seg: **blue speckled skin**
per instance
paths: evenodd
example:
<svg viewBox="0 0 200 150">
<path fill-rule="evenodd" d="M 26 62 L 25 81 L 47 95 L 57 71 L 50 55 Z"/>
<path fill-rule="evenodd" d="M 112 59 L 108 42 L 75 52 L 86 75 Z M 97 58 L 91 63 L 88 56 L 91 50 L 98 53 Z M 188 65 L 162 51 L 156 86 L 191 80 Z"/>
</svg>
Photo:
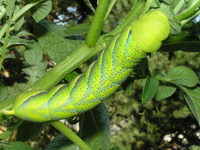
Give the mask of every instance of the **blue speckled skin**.
<svg viewBox="0 0 200 150">
<path fill-rule="evenodd" d="M 105 99 L 117 90 L 120 86 L 123 81 L 129 76 L 132 71 L 134 66 L 143 58 L 146 56 L 146 52 L 151 52 L 156 50 L 160 47 L 162 40 L 168 36 L 169 32 L 169 26 L 167 18 L 164 14 L 156 10 L 154 10 L 140 17 L 137 21 L 133 22 L 130 26 L 126 27 L 122 32 L 114 37 L 107 48 L 104 50 L 98 58 L 97 61 L 90 65 L 85 74 L 78 76 L 67 85 L 59 85 L 53 88 L 49 91 L 32 91 L 23 93 L 16 99 L 12 109 L 8 114 L 13 114 L 18 117 L 25 120 L 30 121 L 37 122 L 41 122 L 53 120 L 58 120 L 74 116 L 90 109 L 101 103 Z M 145 38 L 143 43 L 139 41 L 140 38 Z M 148 22 L 148 26 L 146 26 L 146 22 Z M 153 33 L 155 29 L 155 33 Z"/>
</svg>

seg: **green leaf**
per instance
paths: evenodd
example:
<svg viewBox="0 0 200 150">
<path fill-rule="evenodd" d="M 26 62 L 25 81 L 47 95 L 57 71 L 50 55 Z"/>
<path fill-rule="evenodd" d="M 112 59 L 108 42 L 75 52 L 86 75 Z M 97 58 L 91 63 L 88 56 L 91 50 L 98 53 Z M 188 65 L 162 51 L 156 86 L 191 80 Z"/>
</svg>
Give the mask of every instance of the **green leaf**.
<svg viewBox="0 0 200 150">
<path fill-rule="evenodd" d="M 196 145 L 193 145 L 189 147 L 189 150 L 199 150 L 200 148 L 200 146 Z"/>
<path fill-rule="evenodd" d="M 21 16 L 20 18 L 16 20 L 12 28 L 14 28 L 15 31 L 18 31 L 20 29 L 24 22 L 24 16 Z M 20 8 L 17 4 L 15 7 L 14 14 L 16 14 L 19 10 L 20 12 Z"/>
<path fill-rule="evenodd" d="M 142 103 L 145 103 L 153 99 L 157 91 L 159 84 L 159 80 L 156 78 L 152 76 L 148 76 L 148 78 L 146 80 L 142 93 Z"/>
<path fill-rule="evenodd" d="M 12 16 L 13 13 L 15 8 L 15 0 L 5 0 L 4 2 L 6 5 L 6 11 L 8 16 Z"/>
<path fill-rule="evenodd" d="M 25 46 L 32 45 L 36 42 L 32 40 L 23 39 L 16 36 L 13 36 L 9 38 L 8 47 L 19 45 L 24 45 Z M 1 41 L 0 39 L 0 42 L 4 43 L 3 42 L 3 38 Z"/>
<path fill-rule="evenodd" d="M 33 36 L 33 34 L 27 31 L 22 29 L 23 30 L 19 31 L 16 35 L 17 37 L 26 36 Z"/>
<path fill-rule="evenodd" d="M 109 148 L 110 131 L 109 130 L 109 120 L 108 116 L 107 111 L 104 104 L 102 104 L 87 112 L 83 115 L 84 117 L 81 122 L 80 125 L 80 133 L 82 138 L 92 149 L 93 150 L 100 150 L 100 149 L 104 150 L 108 150 Z M 80 148 L 76 145 L 71 142 L 63 135 L 59 135 L 50 143 L 49 143 L 45 149 L 46 150 L 72 150 L 77 149 L 75 150 L 80 150 Z"/>
<path fill-rule="evenodd" d="M 2 100 L 8 96 L 8 90 L 1 82 L 0 84 L 0 100 Z"/>
<path fill-rule="evenodd" d="M 129 83 L 126 87 L 125 92 L 126 95 L 129 95 L 131 93 L 134 86 L 134 82 Z"/>
<path fill-rule="evenodd" d="M 148 66 L 147 58 L 143 58 L 140 62 L 140 63 L 137 64 L 134 68 L 133 75 L 134 73 L 134 78 L 138 79 L 142 79 L 141 78 L 143 79 L 146 78 L 149 73 Z"/>
<path fill-rule="evenodd" d="M 170 29 L 171 27 L 170 32 L 172 34 L 177 34 L 181 32 L 181 23 L 180 21 L 176 19 L 176 15 L 172 10 L 171 5 L 165 3 L 161 3 L 159 10 L 160 10 L 167 14 L 168 17 L 170 21 L 169 24 L 170 22 Z"/>
<path fill-rule="evenodd" d="M 167 75 L 169 79 L 169 82 L 179 85 L 181 85 L 189 87 L 193 87 L 198 83 L 198 79 L 196 75 L 192 70 L 187 67 L 183 66 L 179 66 L 175 67 L 169 70 L 169 73 L 168 71 Z"/>
<path fill-rule="evenodd" d="M 37 5 L 31 9 L 32 16 L 36 22 L 38 22 L 43 19 L 48 15 L 52 8 L 52 4 L 51 0 L 45 0 L 41 2 Z"/>
<path fill-rule="evenodd" d="M 175 14 L 180 14 L 183 10 L 184 12 L 184 9 L 188 7 L 188 1 L 184 0 L 181 0 L 177 1 L 173 1 L 172 6 L 171 4 L 172 10 L 173 10 Z"/>
<path fill-rule="evenodd" d="M 181 50 L 185 52 L 199 52 L 200 50 L 200 41 L 198 40 L 186 40 L 188 41 L 183 41 L 171 43 L 167 43 L 165 44 L 161 47 L 161 50 L 165 52 L 171 52 Z"/>
<path fill-rule="evenodd" d="M 66 81 L 67 79 L 68 83 L 70 81 L 79 75 L 78 73 L 74 71 L 74 72 L 69 73 L 65 78 Z"/>
<path fill-rule="evenodd" d="M 44 124 L 42 123 L 36 123 L 23 121 L 23 123 L 18 127 L 16 137 L 18 141 L 26 141 L 39 134 L 39 132 L 40 134 L 42 130 L 44 126 Z M 31 130 L 30 128 L 31 126 Z"/>
<path fill-rule="evenodd" d="M 9 145 L 3 146 L 3 150 L 34 150 L 34 149 L 30 147 L 30 146 L 25 143 L 21 142 L 10 142 Z"/>
<path fill-rule="evenodd" d="M 7 58 L 16 58 L 14 54 L 6 54 L 5 56 L 5 60 Z"/>
<path fill-rule="evenodd" d="M 41 20 L 43 21 L 40 21 L 39 25 L 44 26 L 42 27 L 46 28 L 46 30 L 50 31 L 63 38 L 69 37 L 72 36 L 83 36 L 84 34 L 86 35 L 89 28 L 89 24 L 79 24 L 65 28 L 65 27 L 58 25 L 57 25 L 54 23 L 49 22 L 45 20 Z"/>
<path fill-rule="evenodd" d="M 108 113 L 104 104 L 102 102 L 102 104 L 89 111 L 84 114 L 84 120 L 81 120 L 80 125 L 81 123 L 81 130 L 80 128 L 81 137 L 83 137 L 87 144 L 94 150 L 98 150 L 102 149 L 103 150 L 107 150 L 109 149 L 110 139 L 110 129 L 109 118 Z"/>
<path fill-rule="evenodd" d="M 46 72 L 46 68 L 48 64 L 47 62 L 40 62 L 39 64 L 26 68 L 22 69 L 24 73 L 25 73 L 29 76 L 25 78 L 31 83 L 33 83 L 43 76 Z"/>
<path fill-rule="evenodd" d="M 190 109 L 195 117 L 199 124 L 200 126 L 200 87 L 188 88 L 181 86 L 180 87 L 184 92 L 184 96 L 186 101 L 189 106 Z"/>
<path fill-rule="evenodd" d="M 176 89 L 177 88 L 173 85 L 169 84 L 165 84 L 160 86 L 159 86 L 155 97 L 157 101 L 159 101 L 169 97 L 175 93 Z"/>
<path fill-rule="evenodd" d="M 150 7 L 154 8 L 158 8 L 160 5 L 160 4 L 159 0 L 153 0 L 151 3 Z"/>
<path fill-rule="evenodd" d="M 14 25 L 15 26 L 13 26 L 15 31 L 18 31 L 20 29 L 24 22 L 24 17 L 22 17 L 24 16 L 20 17 Z"/>
<path fill-rule="evenodd" d="M 176 118 L 184 118 L 188 117 L 191 113 L 188 107 L 186 106 L 181 107 L 179 110 L 177 110 L 173 111 L 173 116 Z"/>
<path fill-rule="evenodd" d="M 166 73 L 167 72 L 165 72 L 161 70 L 155 70 L 155 77 L 160 80 L 164 81 L 168 81 L 168 77 Z"/>
<path fill-rule="evenodd" d="M 24 52 L 24 56 L 26 61 L 31 65 L 36 65 L 40 63 L 41 63 L 43 57 L 43 53 L 42 52 L 39 48 L 34 48 L 36 49 L 29 50 Z"/>
<path fill-rule="evenodd" d="M 77 46 L 81 44 L 83 42 L 79 40 L 72 40 L 63 38 L 63 34 L 64 33 L 60 34 L 59 30 L 63 31 L 66 28 L 58 26 L 57 30 L 52 30 L 52 29 L 48 27 L 52 25 L 46 22 L 42 22 L 35 26 L 35 31 L 38 38 L 39 45 L 41 46 L 43 52 L 46 54 L 53 60 L 57 63 L 58 63 L 67 58 L 67 57 L 73 50 Z"/>
<path fill-rule="evenodd" d="M 65 31 L 68 29 L 64 27 L 53 23 L 49 22 L 45 20 L 43 20 L 39 22 L 40 23 L 35 26 L 37 36 L 41 36 L 39 35 L 44 36 L 42 35 L 46 32 L 52 32 L 56 35 L 60 37 L 65 38 L 67 36 L 65 32 Z M 45 30 L 45 32 L 39 32 L 42 30 Z M 40 31 L 37 31 L 38 30 Z"/>
<path fill-rule="evenodd" d="M 2 140 L 1 138 L 0 144 L 0 148 L 3 149 L 3 147 L 7 147 L 12 145 L 11 144 L 5 140 Z M 0 4 L 1 2 L 1 0 L 0 0 Z"/>
<path fill-rule="evenodd" d="M 86 35 L 89 28 L 89 24 L 79 24 L 74 26 L 73 26 L 69 28 L 65 29 L 64 34 L 65 32 L 65 36 L 71 36 L 84 35 L 85 34 Z"/>
<path fill-rule="evenodd" d="M 66 149 L 70 150 L 67 148 L 69 147 L 73 149 L 80 150 L 80 148 L 76 145 L 71 142 L 65 135 L 61 134 L 60 134 L 54 138 L 45 148 L 44 150 L 68 150 Z"/>
<path fill-rule="evenodd" d="M 22 121 L 23 120 L 18 120 L 17 122 L 12 124 L 7 127 L 7 130 L 0 134 L 0 139 L 8 140 L 9 138 L 17 128 L 21 125 Z"/>
<path fill-rule="evenodd" d="M 171 35 L 167 38 L 166 43 L 169 44 L 167 43 L 171 43 L 175 44 L 175 43 L 183 41 L 187 39 L 188 38 L 189 38 L 190 33 L 185 31 L 180 32 L 179 34 Z"/>
</svg>

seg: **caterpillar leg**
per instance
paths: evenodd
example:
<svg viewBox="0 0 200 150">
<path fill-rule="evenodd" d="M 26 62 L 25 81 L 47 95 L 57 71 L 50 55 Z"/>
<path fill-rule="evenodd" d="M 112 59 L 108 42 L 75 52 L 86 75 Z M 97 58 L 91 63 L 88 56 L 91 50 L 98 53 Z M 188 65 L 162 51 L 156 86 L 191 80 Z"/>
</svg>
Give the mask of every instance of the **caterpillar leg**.
<svg viewBox="0 0 200 150">
<path fill-rule="evenodd" d="M 14 113 L 15 115 L 14 110 L 8 110 L 4 109 L 3 111 L 2 109 L 2 113 L 6 115 L 14 115 Z"/>
</svg>

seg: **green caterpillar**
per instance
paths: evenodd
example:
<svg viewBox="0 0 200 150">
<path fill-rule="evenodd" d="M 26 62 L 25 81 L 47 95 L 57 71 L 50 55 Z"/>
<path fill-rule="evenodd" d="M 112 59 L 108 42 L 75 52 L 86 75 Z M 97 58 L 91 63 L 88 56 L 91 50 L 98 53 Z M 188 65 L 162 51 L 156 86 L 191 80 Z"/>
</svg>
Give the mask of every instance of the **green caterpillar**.
<svg viewBox="0 0 200 150">
<path fill-rule="evenodd" d="M 170 29 L 167 17 L 161 12 L 157 10 L 153 10 L 141 16 L 129 26 L 125 28 L 122 32 L 114 37 L 107 48 L 102 52 L 97 61 L 90 65 L 85 74 L 79 76 L 70 82 L 69 85 L 59 85 L 53 88 L 49 91 L 39 90 L 31 91 L 22 93 L 14 102 L 12 110 L 3 112 L 10 115 L 11 114 L 28 121 L 39 122 L 54 120 L 58 120 L 71 117 L 88 110 L 99 104 L 118 89 L 123 81 L 129 76 L 136 64 L 150 52 L 156 51 L 161 45 L 162 40 L 167 38 Z"/>
</svg>

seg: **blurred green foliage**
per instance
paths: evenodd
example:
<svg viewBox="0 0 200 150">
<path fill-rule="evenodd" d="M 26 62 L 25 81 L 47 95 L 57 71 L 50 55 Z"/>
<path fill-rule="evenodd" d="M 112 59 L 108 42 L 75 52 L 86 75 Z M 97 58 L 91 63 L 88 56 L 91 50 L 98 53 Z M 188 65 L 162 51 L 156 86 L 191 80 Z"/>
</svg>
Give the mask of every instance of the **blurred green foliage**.
<svg viewBox="0 0 200 150">
<path fill-rule="evenodd" d="M 199 33 L 200 29 L 200 22 L 191 21 L 183 26 L 183 32 L 179 33 L 181 25 L 171 13 L 170 18 L 172 22 L 178 23 L 174 24 L 173 33 L 165 42 L 161 50 L 148 56 L 148 59 L 143 61 L 145 67 L 148 62 L 148 68 L 138 66 L 137 71 L 141 73 L 138 75 L 133 74 L 122 86 L 116 93 L 105 101 L 106 107 L 109 113 L 110 119 L 111 140 L 110 145 L 110 150 L 138 150 L 169 149 L 194 150 L 199 149 L 200 142 L 199 129 L 199 125 L 193 116 L 184 99 L 183 93 L 179 88 L 175 89 L 172 96 L 160 101 L 153 100 L 143 104 L 141 98 L 145 79 L 149 74 L 154 75 L 158 69 L 167 72 L 176 66 L 186 66 L 193 70 L 199 77 L 200 73 Z M 5 60 L 13 63 L 15 60 L 23 62 L 23 72 L 13 73 L 16 78 L 9 80 L 6 78 L 0 78 L 4 85 L 13 85 L 6 87 L 1 85 L 4 94 L 1 94 L 2 99 L 9 93 L 16 93 L 22 91 L 26 85 L 16 79 L 22 78 L 25 83 L 24 72 L 30 83 L 39 79 L 46 71 L 47 64 L 49 69 L 55 65 L 54 62 L 59 62 L 67 56 L 77 44 L 80 44 L 88 30 L 88 25 L 91 21 L 91 16 L 92 12 L 83 1 L 79 0 L 75 1 L 69 0 L 70 1 L 54 0 L 51 12 L 46 18 L 49 21 L 72 28 L 68 29 L 62 27 L 58 27 L 49 22 L 41 22 L 37 25 L 42 30 L 38 30 L 37 40 L 41 43 L 37 45 L 33 35 L 25 32 L 21 32 L 10 38 L 9 48 L 11 54 L 15 53 L 17 57 Z M 17 138 L 24 141 L 29 140 L 29 143 L 37 149 L 43 149 L 58 133 L 52 128 L 38 125 L 34 126 L 32 130 L 43 131 L 38 137 L 31 137 L 32 132 L 28 133 L 26 129 L 30 131 L 31 124 L 25 122 L 19 128 Z M 125 0 L 116 2 L 106 22 L 102 33 L 108 32 L 115 28 L 131 9 L 132 3 L 135 4 L 136 0 Z M 160 7 L 168 12 L 177 5 L 185 2 L 184 9 L 189 2 L 191 7 L 196 0 L 186 1 L 182 0 L 178 1 L 165 1 L 153 0 L 151 4 L 152 9 Z M 102 114 L 96 107 L 97 115 L 100 119 L 92 120 L 91 114 L 87 113 L 86 119 L 93 124 L 97 123 L 101 127 L 101 119 L 103 118 L 107 121 L 102 129 L 107 131 L 108 122 L 105 108 Z M 32 32 L 35 26 L 29 16 L 25 16 L 26 24 L 22 28 Z M 46 29 L 41 27 L 47 27 L 49 36 L 40 36 L 41 31 Z M 90 129 L 90 124 L 83 123 L 87 130 L 82 130 L 85 136 Z M 96 58 L 93 58 L 80 67 L 83 71 L 85 66 Z M 20 44 L 25 45 L 27 51 L 21 50 Z M 40 15 L 34 14 L 36 21 L 41 19 Z M 4 63 L 4 67 L 11 73 L 9 79 L 12 75 L 12 68 L 10 72 Z M 91 1 L 92 5 L 96 7 L 96 1 Z M 46 7 L 52 2 L 48 1 L 45 2 Z M 29 135 L 28 138 L 23 135 L 24 131 Z M 75 24 L 84 22 L 85 23 L 75 27 Z M 106 134 L 106 138 L 101 140 L 106 140 L 110 136 Z M 63 47 L 70 51 L 62 51 Z M 65 137 L 63 146 L 65 141 L 70 142 Z M 167 5 L 172 2 L 171 8 Z M 58 135 L 54 140 L 60 139 Z M 174 13 L 180 14 L 181 10 Z M 108 145 L 108 141 L 102 144 Z M 56 47 L 60 50 L 55 52 Z M 104 135 L 98 134 L 99 138 Z M 72 39 L 79 39 L 72 42 Z M 101 143 L 96 137 L 97 142 Z M 90 142 L 95 145 L 94 141 Z M 17 67 L 21 70 L 21 66 Z M 49 6 L 48 11 L 51 11 Z M 49 46 L 46 41 L 49 41 Z M 52 47 L 52 42 L 55 47 Z M 23 25 L 18 23 L 19 26 Z M 66 79 L 72 80 L 67 77 Z M 63 136 L 60 138 L 63 140 Z M 40 51 L 42 49 L 43 53 Z"/>
</svg>

